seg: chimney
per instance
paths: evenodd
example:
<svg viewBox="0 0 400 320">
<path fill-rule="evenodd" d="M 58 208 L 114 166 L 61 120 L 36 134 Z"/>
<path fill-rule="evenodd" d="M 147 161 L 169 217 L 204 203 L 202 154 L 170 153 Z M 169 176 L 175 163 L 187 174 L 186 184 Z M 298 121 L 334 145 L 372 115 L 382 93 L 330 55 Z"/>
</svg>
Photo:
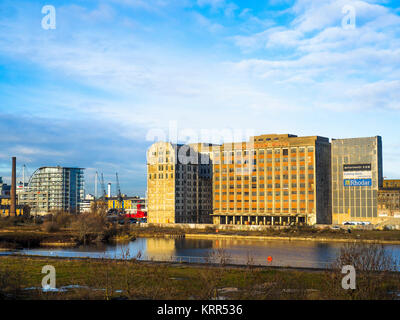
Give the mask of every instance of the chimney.
<svg viewBox="0 0 400 320">
<path fill-rule="evenodd" d="M 15 216 L 17 215 L 16 210 L 16 157 L 12 157 L 12 171 L 11 190 L 10 197 L 11 202 L 10 207 L 10 216 Z"/>
<path fill-rule="evenodd" d="M 111 195 L 111 183 L 108 183 L 108 196 L 110 199 Z"/>
</svg>

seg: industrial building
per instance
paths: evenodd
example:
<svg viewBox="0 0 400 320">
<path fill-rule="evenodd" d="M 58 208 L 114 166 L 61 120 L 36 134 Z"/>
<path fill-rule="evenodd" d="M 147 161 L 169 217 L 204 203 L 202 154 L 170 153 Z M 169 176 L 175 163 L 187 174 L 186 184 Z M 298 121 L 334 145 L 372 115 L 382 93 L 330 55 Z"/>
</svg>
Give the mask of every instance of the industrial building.
<svg viewBox="0 0 400 320">
<path fill-rule="evenodd" d="M 328 138 L 318 136 L 300 137 L 289 134 L 270 134 L 251 137 L 248 142 L 230 143 L 215 145 L 201 143 L 185 145 L 158 142 L 152 145 L 147 152 L 148 212 L 148 223 L 203 223 L 249 225 L 341 224 L 354 221 L 378 224 L 387 221 L 387 218 L 400 218 L 400 180 L 383 180 L 382 140 L 380 136 L 360 138 L 334 139 L 330 142 Z"/>
<path fill-rule="evenodd" d="M 7 197 L 0 197 L 0 217 L 3 216 L 9 216 L 10 214 L 11 200 L 10 196 L 5 196 Z M 16 215 L 18 216 L 26 214 L 29 214 L 30 210 L 31 209 L 27 206 L 23 205 L 16 205 Z"/>
<path fill-rule="evenodd" d="M 395 224 L 396 218 L 398 224 L 400 221 L 400 180 L 383 180 L 383 186 L 378 192 L 378 217 L 382 220 L 391 223 Z"/>
<path fill-rule="evenodd" d="M 30 207 L 25 205 L 17 205 L 16 186 L 16 157 L 12 157 L 11 185 L 11 186 L 4 184 L 2 178 L 0 178 L 0 186 L 1 190 L 0 197 L 0 216 L 16 216 L 28 214 L 30 213 Z"/>
<path fill-rule="evenodd" d="M 378 192 L 383 184 L 382 153 L 382 140 L 380 136 L 372 137 L 344 139 L 332 139 L 332 153 L 331 157 L 332 167 L 332 222 L 335 224 L 341 224 L 348 221 L 357 221 L 374 223 L 378 221 Z"/>
<path fill-rule="evenodd" d="M 6 184 L 6 183 L 3 182 L 3 178 L 1 176 L 0 178 L 0 197 L 9 197 L 10 195 L 11 186 Z"/>
<path fill-rule="evenodd" d="M 383 181 L 383 189 L 400 189 L 400 179 L 386 179 L 386 177 Z"/>
<path fill-rule="evenodd" d="M 201 144 L 193 145 L 182 145 L 165 142 L 156 142 L 147 150 L 147 189 L 148 201 L 147 205 L 148 213 L 148 222 L 153 223 L 211 223 L 212 203 L 212 170 L 210 162 L 208 148 L 204 145 L 205 152 L 203 154 Z"/>
<path fill-rule="evenodd" d="M 260 224 L 275 225 L 331 223 L 330 208 L 330 146 L 329 139 L 317 136 L 303 137 L 287 134 L 278 135 L 273 134 L 251 137 L 249 142 L 224 144 L 213 154 L 213 224 Z"/>
<path fill-rule="evenodd" d="M 146 206 L 146 199 L 138 197 L 139 196 L 126 197 L 128 196 L 123 196 L 121 197 L 112 197 L 106 198 L 109 210 L 122 211 L 128 214 L 134 214 L 136 213 L 138 209 L 138 205 L 139 205 L 141 209 L 145 210 Z"/>
<path fill-rule="evenodd" d="M 213 145 L 201 143 L 186 145 L 177 145 L 165 142 L 157 142 L 148 149 L 148 222 L 161 223 L 193 223 L 236 224 L 279 224 L 284 225 L 300 223 L 310 224 L 331 222 L 330 191 L 330 139 L 316 136 L 308 137 L 299 137 L 292 135 L 273 135 L 254 136 L 247 142 Z"/>
<path fill-rule="evenodd" d="M 31 177 L 26 188 L 18 192 L 18 203 L 22 205 L 28 205 L 31 209 L 31 214 L 40 215 L 44 215 L 56 210 L 61 210 L 72 213 L 78 213 L 80 210 L 80 204 L 84 198 L 84 168 L 58 167 L 42 167 L 36 170 Z"/>
<path fill-rule="evenodd" d="M 81 200 L 81 202 L 79 206 L 79 212 L 82 213 L 86 212 L 90 212 L 92 204 L 95 200 L 95 196 L 90 194 L 86 194 L 83 200 Z"/>
</svg>

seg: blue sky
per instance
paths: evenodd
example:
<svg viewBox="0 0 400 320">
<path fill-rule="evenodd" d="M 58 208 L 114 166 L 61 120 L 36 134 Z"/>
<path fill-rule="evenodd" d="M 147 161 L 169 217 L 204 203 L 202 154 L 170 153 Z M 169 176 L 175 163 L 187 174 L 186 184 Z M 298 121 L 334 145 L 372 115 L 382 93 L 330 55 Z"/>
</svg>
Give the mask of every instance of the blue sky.
<svg viewBox="0 0 400 320">
<path fill-rule="evenodd" d="M 55 165 L 86 167 L 86 190 L 93 192 L 94 171 L 104 172 L 106 181 L 114 182 L 115 172 L 119 172 L 122 192 L 129 194 L 144 194 L 146 186 L 145 150 L 152 142 L 149 138 L 152 132 L 168 132 L 171 122 L 177 125 L 181 143 L 202 140 L 202 132 L 207 131 L 214 139 L 222 130 L 232 133 L 233 140 L 241 140 L 251 133 L 286 133 L 343 138 L 381 135 L 383 139 L 385 177 L 400 178 L 400 141 L 399 136 L 400 106 L 400 6 L 397 1 L 307 0 L 232 1 L 226 0 L 117 0 L 14 1 L 2 0 L 0 4 L 0 175 L 8 179 L 10 174 L 10 156 L 17 155 L 19 168 L 25 163 L 31 174 L 38 166 Z M 44 30 L 41 25 L 43 5 L 53 5 L 56 10 L 56 30 Z M 356 25 L 353 29 L 342 28 L 343 10 L 346 5 L 354 8 Z"/>
</svg>

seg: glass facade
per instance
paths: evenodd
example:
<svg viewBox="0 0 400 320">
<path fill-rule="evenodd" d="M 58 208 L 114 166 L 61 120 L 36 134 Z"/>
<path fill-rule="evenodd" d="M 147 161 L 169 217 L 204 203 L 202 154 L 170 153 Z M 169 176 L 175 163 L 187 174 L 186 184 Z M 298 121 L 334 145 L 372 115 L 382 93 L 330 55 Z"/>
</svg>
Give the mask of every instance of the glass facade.
<svg viewBox="0 0 400 320">
<path fill-rule="evenodd" d="M 43 167 L 36 170 L 30 179 L 28 186 L 25 191 L 19 194 L 19 203 L 23 203 L 29 205 L 31 208 L 31 212 L 35 214 L 42 214 L 47 213 L 53 210 L 62 210 L 70 212 L 79 212 L 79 204 L 84 198 L 84 169 L 80 168 L 50 167 Z"/>
<path fill-rule="evenodd" d="M 344 139 L 332 140 L 332 155 L 331 159 L 332 185 L 332 205 L 333 215 L 343 215 L 354 220 L 358 218 L 372 218 L 377 217 L 378 199 L 378 190 L 382 185 L 382 142 L 381 137 Z M 346 179 L 349 175 L 353 175 L 354 179 Z M 354 184 L 347 181 L 349 180 L 354 181 Z"/>
</svg>

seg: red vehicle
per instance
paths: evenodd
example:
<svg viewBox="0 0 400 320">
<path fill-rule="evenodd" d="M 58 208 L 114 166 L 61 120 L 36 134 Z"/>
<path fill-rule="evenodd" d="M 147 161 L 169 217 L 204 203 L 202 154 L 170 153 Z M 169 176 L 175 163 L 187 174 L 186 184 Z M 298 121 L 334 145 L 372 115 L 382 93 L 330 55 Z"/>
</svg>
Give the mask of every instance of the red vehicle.
<svg viewBox="0 0 400 320">
<path fill-rule="evenodd" d="M 128 218 L 142 219 L 146 219 L 147 217 L 147 212 L 143 211 L 142 210 L 141 204 L 137 204 L 137 212 L 132 214 L 127 213 L 126 215 L 125 213 L 125 217 Z"/>
</svg>

